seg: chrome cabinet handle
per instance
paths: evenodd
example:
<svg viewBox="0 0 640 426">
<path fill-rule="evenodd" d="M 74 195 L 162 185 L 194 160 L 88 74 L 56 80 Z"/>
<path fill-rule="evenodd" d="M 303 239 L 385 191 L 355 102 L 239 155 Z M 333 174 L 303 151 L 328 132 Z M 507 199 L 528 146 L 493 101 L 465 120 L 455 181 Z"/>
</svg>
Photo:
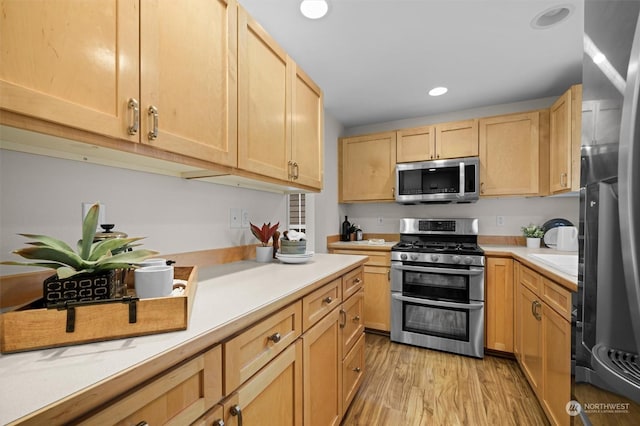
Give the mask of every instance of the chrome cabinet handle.
<svg viewBox="0 0 640 426">
<path fill-rule="evenodd" d="M 295 163 L 294 161 L 293 166 L 293 179 L 296 180 L 299 178 L 299 167 L 296 161 Z"/>
<path fill-rule="evenodd" d="M 484 186 L 484 182 L 481 182 L 480 185 L 480 192 L 482 195 L 485 191 Z"/>
<path fill-rule="evenodd" d="M 281 334 L 278 332 L 274 333 L 274 334 L 267 337 L 268 340 L 274 343 L 278 343 L 281 339 Z"/>
<path fill-rule="evenodd" d="M 133 111 L 131 124 L 127 128 L 129 135 L 133 135 L 137 134 L 139 127 L 139 104 L 137 100 L 133 98 L 130 98 L 127 103 L 128 109 Z"/>
<path fill-rule="evenodd" d="M 395 197 L 395 187 L 392 187 L 392 197 Z"/>
<path fill-rule="evenodd" d="M 243 422 L 242 417 L 242 412 L 240 406 L 236 404 L 230 408 L 230 414 L 238 417 L 238 426 L 242 426 Z"/>
<path fill-rule="evenodd" d="M 565 171 L 564 173 L 561 173 L 561 182 L 560 182 L 562 187 L 566 188 L 568 185 L 568 175 Z"/>
<path fill-rule="evenodd" d="M 292 161 L 288 161 L 288 179 L 293 179 L 293 163 Z"/>
<path fill-rule="evenodd" d="M 361 368 L 360 367 L 356 367 L 351 370 L 357 373 L 360 373 L 361 372 Z"/>
<path fill-rule="evenodd" d="M 137 426 L 149 426 L 148 422 L 147 422 L 143 420 L 143 421 L 140 422 L 135 425 Z"/>
<path fill-rule="evenodd" d="M 148 138 L 149 140 L 153 140 L 157 139 L 158 135 L 158 125 L 159 117 L 158 110 L 155 106 L 151 105 L 148 109 L 148 114 L 152 119 L 152 131 L 148 132 Z"/>
<path fill-rule="evenodd" d="M 332 297 L 329 296 L 324 299 L 323 300 L 324 303 L 329 304 L 333 301 Z"/>
<path fill-rule="evenodd" d="M 358 315 L 356 315 L 353 319 L 354 322 L 359 322 L 360 320 L 360 316 Z"/>
<path fill-rule="evenodd" d="M 541 307 L 541 303 L 536 300 L 532 302 L 532 313 L 535 318 L 540 321 L 542 318 L 538 310 L 538 307 Z"/>
<path fill-rule="evenodd" d="M 340 314 L 341 318 L 340 325 L 339 323 L 340 328 L 344 328 L 346 325 L 347 316 L 347 312 L 343 309 L 340 309 Z"/>
<path fill-rule="evenodd" d="M 212 426 L 225 426 L 225 424 L 223 420 L 221 419 L 216 419 L 212 424 Z"/>
<path fill-rule="evenodd" d="M 355 279 L 354 282 L 356 284 L 360 284 L 362 282 L 361 277 L 360 279 L 359 277 Z"/>
</svg>

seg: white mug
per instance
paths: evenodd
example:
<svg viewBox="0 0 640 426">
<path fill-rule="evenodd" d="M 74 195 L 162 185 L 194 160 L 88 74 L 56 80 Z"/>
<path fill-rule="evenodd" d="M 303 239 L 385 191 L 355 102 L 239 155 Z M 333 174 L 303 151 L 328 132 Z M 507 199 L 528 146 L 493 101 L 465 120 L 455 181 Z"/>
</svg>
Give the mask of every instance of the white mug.
<svg viewBox="0 0 640 426">
<path fill-rule="evenodd" d="M 173 289 L 173 283 L 174 273 L 173 266 L 161 265 L 155 266 L 148 266 L 135 269 L 135 287 L 136 295 L 141 299 L 147 298 L 164 297 L 170 295 Z"/>
<path fill-rule="evenodd" d="M 557 244 L 556 249 L 563 251 L 578 251 L 578 231 L 576 227 L 570 226 L 563 226 L 556 229 L 558 230 L 557 237 Z"/>
</svg>

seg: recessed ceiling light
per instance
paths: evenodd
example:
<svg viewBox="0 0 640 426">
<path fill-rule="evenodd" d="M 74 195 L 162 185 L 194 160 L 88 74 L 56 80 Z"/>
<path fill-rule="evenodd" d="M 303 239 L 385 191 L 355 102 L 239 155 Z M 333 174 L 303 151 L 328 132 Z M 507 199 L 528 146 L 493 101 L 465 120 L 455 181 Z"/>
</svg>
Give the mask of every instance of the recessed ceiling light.
<svg viewBox="0 0 640 426">
<path fill-rule="evenodd" d="M 567 4 L 556 6 L 547 9 L 535 16 L 531 22 L 531 27 L 535 29 L 546 29 L 556 25 L 568 18 L 574 9 L 573 5 Z"/>
<path fill-rule="evenodd" d="M 599 64 L 604 62 L 606 60 L 606 56 L 602 53 L 598 53 L 593 56 L 592 60 L 595 64 Z"/>
<path fill-rule="evenodd" d="M 444 94 L 447 93 L 448 89 L 445 87 L 436 87 L 432 89 L 427 93 L 431 96 L 439 96 Z"/>
<path fill-rule="evenodd" d="M 328 8 L 328 4 L 326 0 L 303 0 L 300 5 L 300 10 L 302 14 L 306 17 L 310 19 L 317 19 L 321 18 L 327 14 Z"/>
</svg>

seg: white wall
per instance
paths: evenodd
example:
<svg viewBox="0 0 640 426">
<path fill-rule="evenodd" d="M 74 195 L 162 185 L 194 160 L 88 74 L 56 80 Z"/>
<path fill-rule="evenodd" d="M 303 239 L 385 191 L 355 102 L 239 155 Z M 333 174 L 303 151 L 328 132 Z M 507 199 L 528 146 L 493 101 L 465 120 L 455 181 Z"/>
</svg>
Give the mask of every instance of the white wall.
<svg viewBox="0 0 640 426">
<path fill-rule="evenodd" d="M 324 142 L 324 186 L 321 193 L 313 195 L 315 207 L 315 252 L 326 252 L 326 236 L 339 234 L 340 218 L 341 211 L 338 202 L 338 175 L 337 140 L 344 130 L 341 124 L 331 115 L 325 110 L 324 120 L 325 124 Z"/>
<path fill-rule="evenodd" d="M 53 236 L 74 244 L 81 236 L 81 203 L 99 201 L 106 204 L 106 222 L 117 224 L 115 229 L 133 236 L 145 236 L 144 247 L 164 253 L 174 253 L 257 243 L 248 229 L 229 229 L 229 211 L 231 207 L 248 209 L 252 223 L 275 222 L 286 224 L 286 199 L 284 195 L 189 180 L 36 155 L 0 150 L 0 260 L 23 260 L 9 252 L 24 246 L 25 239 L 15 234 L 20 233 L 33 233 Z M 1 266 L 0 274 L 11 274 L 32 270 L 19 267 Z"/>
<path fill-rule="evenodd" d="M 521 235 L 520 227 L 531 223 L 542 225 L 546 220 L 554 218 L 566 218 L 577 226 L 579 214 L 579 197 L 575 194 L 570 197 L 534 197 L 530 198 L 518 197 L 491 199 L 482 199 L 472 204 L 427 205 L 407 206 L 394 203 L 352 204 L 340 205 L 343 212 L 349 216 L 349 221 L 361 226 L 364 232 L 381 233 L 399 233 L 399 219 L 405 217 L 440 217 L 444 218 L 463 217 L 479 217 L 479 231 L 481 235 Z M 419 117 L 345 129 L 343 136 L 347 136 L 414 127 L 444 122 L 548 108 L 557 99 L 552 97 L 528 101 L 478 108 L 430 116 Z M 504 216 L 504 225 L 496 226 L 496 215 Z M 382 225 L 378 222 L 382 217 Z"/>
</svg>

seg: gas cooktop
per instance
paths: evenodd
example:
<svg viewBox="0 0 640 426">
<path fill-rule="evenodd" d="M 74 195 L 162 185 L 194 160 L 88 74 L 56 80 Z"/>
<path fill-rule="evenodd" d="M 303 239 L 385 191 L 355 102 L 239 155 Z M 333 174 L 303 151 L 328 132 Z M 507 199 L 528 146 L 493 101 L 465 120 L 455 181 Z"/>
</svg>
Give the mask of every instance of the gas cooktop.
<svg viewBox="0 0 640 426">
<path fill-rule="evenodd" d="M 392 247 L 392 251 L 427 253 L 441 253 L 450 254 L 473 255 L 483 255 L 484 251 L 475 243 L 464 243 L 440 241 L 401 241 Z"/>
</svg>

